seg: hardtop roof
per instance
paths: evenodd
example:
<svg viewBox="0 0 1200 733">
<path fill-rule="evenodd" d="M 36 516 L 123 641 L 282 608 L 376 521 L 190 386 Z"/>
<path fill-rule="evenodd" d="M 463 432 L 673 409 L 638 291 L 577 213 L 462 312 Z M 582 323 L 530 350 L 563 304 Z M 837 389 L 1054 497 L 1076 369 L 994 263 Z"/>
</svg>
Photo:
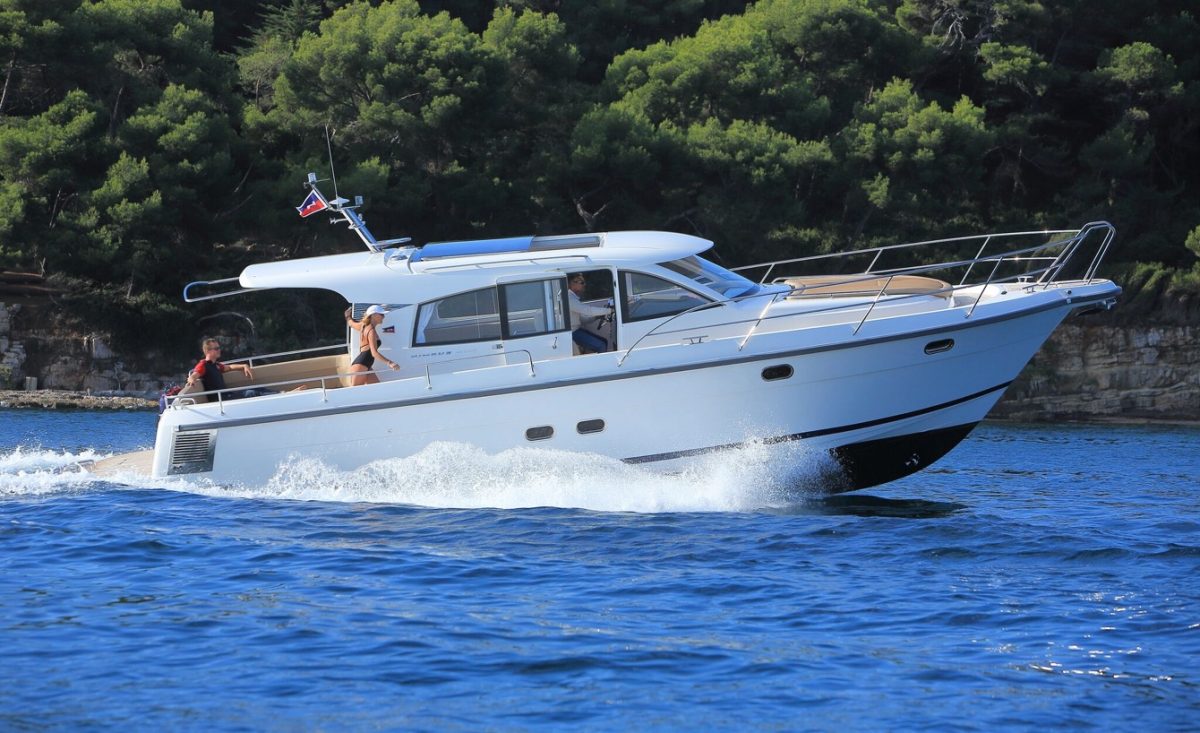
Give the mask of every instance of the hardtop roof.
<svg viewBox="0 0 1200 733">
<path fill-rule="evenodd" d="M 654 231 L 624 231 L 616 232 L 540 237 L 536 236 L 428 244 L 421 248 L 392 249 L 381 252 L 359 252 L 254 264 L 245 268 L 238 279 L 243 288 L 315 288 L 336 291 L 350 302 L 414 303 L 491 284 L 499 280 L 526 274 L 564 272 L 601 266 L 647 266 L 700 253 L 712 247 L 711 241 L 685 234 Z"/>
</svg>

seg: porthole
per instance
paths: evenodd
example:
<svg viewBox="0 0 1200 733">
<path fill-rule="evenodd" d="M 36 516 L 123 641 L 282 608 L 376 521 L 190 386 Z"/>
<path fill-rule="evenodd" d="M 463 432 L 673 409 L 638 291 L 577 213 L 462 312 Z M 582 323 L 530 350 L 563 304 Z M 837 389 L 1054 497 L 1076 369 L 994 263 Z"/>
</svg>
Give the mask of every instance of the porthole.
<svg viewBox="0 0 1200 733">
<path fill-rule="evenodd" d="M 525 436 L 527 440 L 532 441 L 544 440 L 552 437 L 554 431 L 551 426 L 540 426 L 530 428 L 525 431 Z"/>
<path fill-rule="evenodd" d="M 763 369 L 762 374 L 762 378 L 766 381 L 773 381 L 787 379 L 793 376 L 794 371 L 792 366 L 788 364 L 780 364 L 771 366 Z"/>
<path fill-rule="evenodd" d="M 581 421 L 577 424 L 577 433 L 584 434 L 598 433 L 604 430 L 605 426 L 604 420 L 600 419 L 593 419 Z"/>
<path fill-rule="evenodd" d="M 948 351 L 954 347 L 955 343 L 953 339 L 944 339 L 931 342 L 925 345 L 924 350 L 925 353 L 931 355 Z"/>
</svg>

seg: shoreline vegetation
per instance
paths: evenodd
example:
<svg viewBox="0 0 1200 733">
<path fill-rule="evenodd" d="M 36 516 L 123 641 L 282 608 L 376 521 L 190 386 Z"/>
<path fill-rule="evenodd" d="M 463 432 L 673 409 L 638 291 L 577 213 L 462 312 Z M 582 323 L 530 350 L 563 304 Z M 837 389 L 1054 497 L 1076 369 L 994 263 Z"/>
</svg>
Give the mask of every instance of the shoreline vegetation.
<svg viewBox="0 0 1200 733">
<path fill-rule="evenodd" d="M 1200 92 L 1200 19 L 1191 0 L 1158 0 L 1150 4 L 1095 0 L 1084 13 L 1074 4 L 916 0 L 701 0 L 682 2 L 563 3 L 528 0 L 328 0 L 321 2 L 183 0 L 66 0 L 12 5 L 0 43 L 6 68 L 0 103 L 0 189 L 13 204 L 0 218 L 0 264 L 14 297 L 45 294 L 123 353 L 146 343 L 168 351 L 190 350 L 203 335 L 252 337 L 270 352 L 339 335 L 341 303 L 288 292 L 254 294 L 233 312 L 219 301 L 183 308 L 178 295 L 190 280 L 230 276 L 252 262 L 331 254 L 352 248 L 343 231 L 315 228 L 296 215 L 305 174 L 336 158 L 342 190 L 363 197 L 374 231 L 419 242 L 645 229 L 679 231 L 715 241 L 726 267 L 979 232 L 1066 228 L 1097 220 L 1111 221 L 1120 234 L 1103 271 L 1151 306 L 1161 292 L 1200 293 Z"/>
</svg>

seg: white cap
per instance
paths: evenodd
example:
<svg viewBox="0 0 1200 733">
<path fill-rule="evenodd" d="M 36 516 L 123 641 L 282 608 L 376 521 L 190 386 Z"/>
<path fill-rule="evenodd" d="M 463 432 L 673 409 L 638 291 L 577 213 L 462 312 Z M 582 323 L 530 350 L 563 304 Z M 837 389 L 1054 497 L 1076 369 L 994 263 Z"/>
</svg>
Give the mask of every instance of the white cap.
<svg viewBox="0 0 1200 733">
<path fill-rule="evenodd" d="M 386 315 L 386 311 L 384 307 L 380 305 L 370 305 L 364 313 L 364 317 L 367 316 L 376 315 L 374 314 Z"/>
</svg>

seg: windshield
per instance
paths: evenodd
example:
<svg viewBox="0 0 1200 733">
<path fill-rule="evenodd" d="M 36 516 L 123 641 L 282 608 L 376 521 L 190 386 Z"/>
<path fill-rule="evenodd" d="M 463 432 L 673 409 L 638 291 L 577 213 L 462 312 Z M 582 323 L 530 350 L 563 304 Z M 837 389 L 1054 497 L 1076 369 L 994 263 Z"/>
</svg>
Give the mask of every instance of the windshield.
<svg viewBox="0 0 1200 733">
<path fill-rule="evenodd" d="M 698 283 L 716 291 L 726 297 L 733 298 L 757 293 L 760 289 L 759 285 L 737 274 L 698 256 L 690 256 L 669 262 L 660 263 L 661 266 L 683 275 Z"/>
</svg>

